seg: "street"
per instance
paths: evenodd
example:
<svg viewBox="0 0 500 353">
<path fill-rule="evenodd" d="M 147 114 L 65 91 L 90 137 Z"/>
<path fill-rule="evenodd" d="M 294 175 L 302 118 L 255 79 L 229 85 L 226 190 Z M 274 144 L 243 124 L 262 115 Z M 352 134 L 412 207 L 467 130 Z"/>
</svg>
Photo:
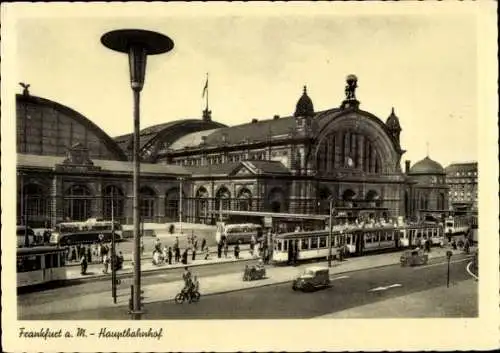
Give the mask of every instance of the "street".
<svg viewBox="0 0 500 353">
<path fill-rule="evenodd" d="M 163 301 L 145 304 L 145 312 L 144 319 L 283 319 L 312 318 L 411 294 L 443 286 L 448 292 L 445 301 L 454 302 L 454 287 L 459 283 L 471 279 L 466 270 L 467 260 L 462 257 L 451 262 L 450 267 L 451 280 L 450 288 L 446 288 L 447 259 L 437 258 L 424 267 L 404 268 L 396 265 L 331 275 L 331 287 L 308 293 L 296 292 L 292 291 L 290 282 L 250 289 L 203 296 L 203 277 L 200 272 L 202 297 L 200 302 L 191 304 L 175 304 L 170 297 Z M 130 319 L 125 306 L 85 310 L 81 310 L 35 317 L 24 317 L 24 319 L 54 319 L 63 320 L 67 318 L 76 319 Z M 472 317 L 477 315 L 477 286 L 474 291 L 474 296 L 454 304 L 444 315 L 452 317 Z M 79 289 L 75 287 L 56 291 L 58 296 L 70 295 L 71 291 L 82 295 Z M 52 300 L 56 306 L 58 302 L 53 295 L 43 293 L 48 301 Z M 145 280 L 157 281 L 169 279 L 155 276 Z M 92 290 L 101 290 L 104 283 L 88 285 L 95 286 Z M 27 299 L 20 297 L 20 312 L 22 312 L 22 302 Z M 224 269 L 237 270 L 238 264 Z M 180 276 L 172 273 L 171 277 Z M 441 303 L 435 302 L 437 308 Z M 212 271 L 209 266 L 206 271 Z M 221 271 L 214 268 L 213 271 Z"/>
</svg>

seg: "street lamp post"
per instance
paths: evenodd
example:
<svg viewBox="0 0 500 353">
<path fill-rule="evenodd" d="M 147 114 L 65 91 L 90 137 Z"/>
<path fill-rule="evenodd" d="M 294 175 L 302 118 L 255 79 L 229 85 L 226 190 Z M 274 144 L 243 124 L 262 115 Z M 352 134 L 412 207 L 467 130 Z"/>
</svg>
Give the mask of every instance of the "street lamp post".
<svg viewBox="0 0 500 353">
<path fill-rule="evenodd" d="M 133 208 L 134 238 L 134 282 L 131 314 L 133 319 L 140 320 L 142 315 L 141 306 L 140 259 L 140 225 L 139 202 L 140 167 L 139 152 L 140 110 L 140 93 L 144 85 L 147 56 L 169 52 L 174 46 L 173 41 L 168 37 L 162 34 L 145 30 L 127 29 L 122 29 L 109 32 L 104 34 L 101 38 L 101 43 L 106 47 L 112 50 L 128 54 L 129 59 L 130 81 L 133 92 L 134 108 L 133 159 L 134 163 L 133 174 Z"/>
<path fill-rule="evenodd" d="M 333 206 L 333 199 L 332 197 L 329 201 L 329 228 L 328 245 L 329 249 L 328 258 L 328 267 L 331 267 L 332 263 L 332 251 L 333 223 L 333 211 L 334 213 Z"/>
<path fill-rule="evenodd" d="M 184 178 L 180 177 L 178 178 L 179 182 L 179 225 L 180 233 L 182 236 L 182 226 L 183 208 L 183 182 Z"/>
</svg>

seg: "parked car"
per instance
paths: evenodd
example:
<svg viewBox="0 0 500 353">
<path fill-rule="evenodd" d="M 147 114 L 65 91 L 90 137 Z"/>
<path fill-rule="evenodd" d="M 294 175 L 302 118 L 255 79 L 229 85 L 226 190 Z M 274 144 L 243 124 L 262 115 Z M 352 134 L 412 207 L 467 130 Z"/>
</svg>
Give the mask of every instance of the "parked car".
<svg viewBox="0 0 500 353">
<path fill-rule="evenodd" d="M 325 267 L 308 267 L 293 281 L 292 290 L 311 291 L 318 288 L 326 287 L 330 286 L 329 269 Z"/>
<path fill-rule="evenodd" d="M 425 252 L 421 249 L 415 249 L 411 250 L 408 250 L 403 253 L 400 258 L 400 262 L 402 267 L 409 266 L 414 266 L 423 265 L 427 264 L 428 260 L 428 255 L 424 253 Z"/>
</svg>

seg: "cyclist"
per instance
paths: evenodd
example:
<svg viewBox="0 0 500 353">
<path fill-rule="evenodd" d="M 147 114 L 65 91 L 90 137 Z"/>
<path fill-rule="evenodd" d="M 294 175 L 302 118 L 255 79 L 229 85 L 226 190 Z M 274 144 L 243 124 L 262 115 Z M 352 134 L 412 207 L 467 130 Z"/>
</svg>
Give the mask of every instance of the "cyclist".
<svg viewBox="0 0 500 353">
<path fill-rule="evenodd" d="M 184 285 L 183 292 L 186 294 L 190 294 L 190 292 L 192 288 L 192 275 L 187 266 L 184 268 L 185 270 L 182 276 L 184 281 L 185 287 Z"/>
</svg>

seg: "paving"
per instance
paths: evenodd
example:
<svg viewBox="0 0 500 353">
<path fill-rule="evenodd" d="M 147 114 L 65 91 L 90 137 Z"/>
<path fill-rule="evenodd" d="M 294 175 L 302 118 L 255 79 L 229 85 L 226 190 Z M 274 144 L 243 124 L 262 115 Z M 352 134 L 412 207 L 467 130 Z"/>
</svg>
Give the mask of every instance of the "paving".
<svg viewBox="0 0 500 353">
<path fill-rule="evenodd" d="M 221 293 L 268 286 L 291 281 L 299 273 L 309 265 L 305 264 L 296 267 L 272 266 L 267 267 L 267 275 L 265 279 L 245 282 L 242 279 L 244 264 L 242 264 L 242 271 L 238 273 L 224 274 L 200 278 L 200 292 L 205 296 Z M 74 311 L 75 309 L 82 311 L 128 305 L 130 291 L 127 287 L 119 291 L 117 304 L 113 303 L 108 291 L 104 293 L 94 293 L 62 299 L 58 299 L 57 304 L 28 305 L 18 308 L 21 316 L 33 317 Z M 341 262 L 334 261 L 330 270 L 331 277 L 347 272 L 357 271 L 398 264 L 401 252 L 383 254 L 366 256 L 347 259 Z M 144 303 L 151 303 L 173 299 L 184 285 L 180 277 L 179 280 L 166 283 L 159 283 L 143 286 Z M 434 248 L 429 254 L 429 259 L 441 258 L 446 256 L 447 248 Z M 327 266 L 327 262 L 320 262 L 313 265 Z M 191 270 L 196 276 L 196 267 Z M 458 255 L 461 251 L 454 251 L 454 255 Z M 227 261 L 235 261 L 233 258 Z M 148 271 L 144 267 L 142 271 Z"/>
</svg>

